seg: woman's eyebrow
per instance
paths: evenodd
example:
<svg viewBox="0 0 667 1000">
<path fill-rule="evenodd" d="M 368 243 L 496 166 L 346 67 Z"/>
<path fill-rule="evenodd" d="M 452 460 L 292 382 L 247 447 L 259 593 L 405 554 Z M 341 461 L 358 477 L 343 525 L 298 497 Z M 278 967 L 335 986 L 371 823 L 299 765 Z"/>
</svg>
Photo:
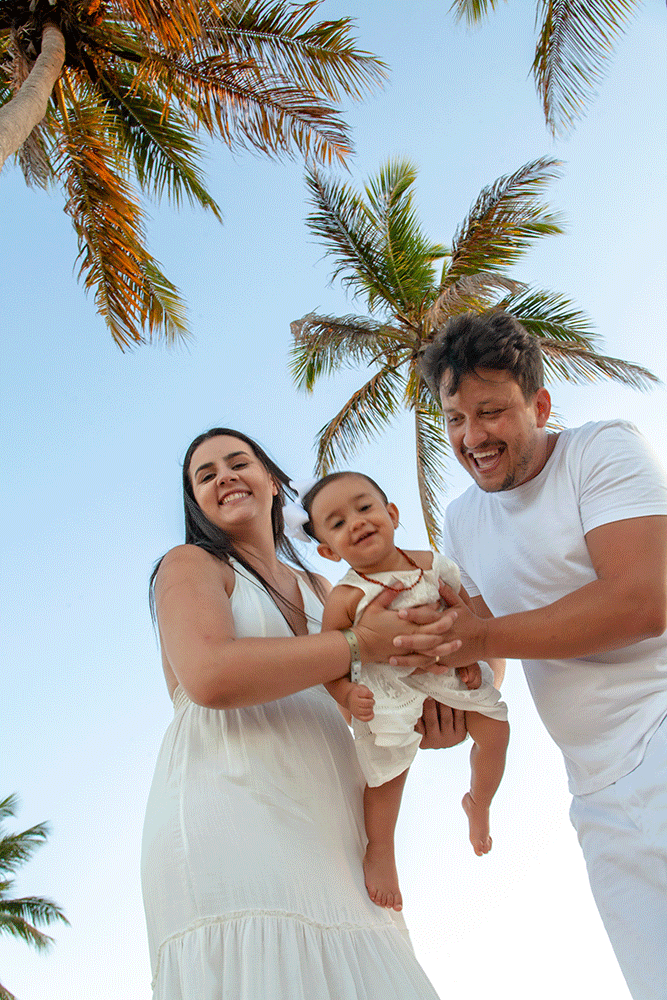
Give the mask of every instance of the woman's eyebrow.
<svg viewBox="0 0 667 1000">
<path fill-rule="evenodd" d="M 213 468 L 215 463 L 209 462 L 201 465 L 195 470 L 193 478 L 195 478 L 202 471 L 206 469 Z"/>
<path fill-rule="evenodd" d="M 222 457 L 225 462 L 229 462 L 238 456 L 243 456 L 247 457 L 247 453 L 243 451 L 236 451 Z M 216 463 L 210 461 L 199 466 L 195 471 L 193 478 L 196 478 L 200 471 L 207 469 L 214 468 Z"/>
</svg>

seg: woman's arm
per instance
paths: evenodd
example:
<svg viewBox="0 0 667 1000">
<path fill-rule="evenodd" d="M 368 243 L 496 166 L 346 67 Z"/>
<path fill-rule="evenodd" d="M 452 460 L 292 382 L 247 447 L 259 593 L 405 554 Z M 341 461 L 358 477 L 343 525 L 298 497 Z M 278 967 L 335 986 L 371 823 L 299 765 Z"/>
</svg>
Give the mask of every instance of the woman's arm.
<svg viewBox="0 0 667 1000">
<path fill-rule="evenodd" d="M 227 565 L 196 545 L 183 545 L 172 550 L 164 557 L 156 579 L 156 604 L 160 634 L 164 655 L 171 671 L 193 701 L 210 708 L 232 708 L 272 701 L 320 683 L 326 683 L 342 676 L 349 670 L 350 650 L 345 637 L 338 631 L 295 637 L 237 638 L 235 631 L 229 596 L 233 586 L 233 571 Z M 393 637 L 406 631 L 404 622 L 386 608 L 382 594 L 365 612 L 366 625 L 355 627 L 363 662 L 389 657 L 393 649 Z"/>
<path fill-rule="evenodd" d="M 374 700 L 372 692 L 366 687 L 352 682 L 349 676 L 345 675 L 323 685 L 338 704 L 347 723 L 351 725 L 353 716 L 364 721 L 369 721 L 373 716 L 373 707 Z M 355 611 L 362 593 L 358 588 L 346 586 L 337 586 L 329 594 L 324 608 L 322 620 L 322 631 L 348 629 L 353 625 Z"/>
</svg>

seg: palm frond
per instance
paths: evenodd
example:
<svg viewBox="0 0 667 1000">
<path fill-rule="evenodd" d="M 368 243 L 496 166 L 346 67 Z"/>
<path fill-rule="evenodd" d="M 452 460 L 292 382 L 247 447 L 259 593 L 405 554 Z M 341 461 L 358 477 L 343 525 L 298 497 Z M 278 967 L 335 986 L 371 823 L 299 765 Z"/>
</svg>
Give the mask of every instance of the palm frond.
<svg viewBox="0 0 667 1000">
<path fill-rule="evenodd" d="M 34 852 L 45 840 L 48 835 L 48 824 L 41 823 L 19 833 L 3 835 L 0 839 L 0 873 L 12 873 L 30 858 Z"/>
<path fill-rule="evenodd" d="M 317 379 L 323 376 L 329 376 L 342 367 L 353 367 L 379 360 L 396 366 L 406 359 L 409 346 L 404 332 L 399 329 L 357 316 L 335 317 L 319 316 L 311 313 L 290 325 L 294 343 L 291 352 L 290 370 L 297 388 L 311 392 Z"/>
<path fill-rule="evenodd" d="M 130 73 L 118 74 L 114 79 L 101 72 L 97 80 L 97 86 L 109 112 L 113 114 L 115 129 L 123 144 L 125 155 L 132 160 L 138 182 L 144 190 L 149 190 L 159 198 L 165 191 L 172 202 L 179 208 L 185 194 L 191 204 L 197 204 L 212 211 L 217 218 L 221 219 L 220 209 L 203 184 L 203 172 L 199 165 L 202 147 L 193 139 L 191 125 L 176 108 L 166 109 L 147 88 L 138 89 Z"/>
<path fill-rule="evenodd" d="M 352 19 L 348 17 L 308 24 L 322 0 L 292 5 L 258 0 L 228 4 L 222 9 L 219 28 L 212 19 L 206 23 L 210 43 L 218 42 L 222 50 L 241 61 L 252 61 L 259 65 L 270 65 L 276 74 L 296 82 L 303 90 L 318 91 L 336 102 L 343 96 L 358 98 L 386 78 L 386 66 L 370 53 L 357 49 L 351 41 Z"/>
<path fill-rule="evenodd" d="M 13 937 L 19 938 L 38 950 L 46 950 L 53 944 L 53 938 L 41 931 L 33 925 L 20 917 L 5 914 L 0 903 L 0 935 L 4 934 Z"/>
<path fill-rule="evenodd" d="M 231 62 L 226 56 L 213 56 L 197 61 L 165 56 L 163 60 L 165 73 L 174 81 L 174 90 L 185 95 L 182 103 L 196 111 L 198 119 L 209 131 L 232 149 L 255 149 L 267 155 L 292 157 L 297 149 L 308 159 L 329 163 L 343 160 L 351 151 L 349 131 L 343 119 L 326 100 L 274 75 L 269 68 Z M 153 56 L 153 73 L 157 72 L 158 56 Z"/>
<path fill-rule="evenodd" d="M 14 816 L 19 804 L 19 800 L 17 794 L 13 794 L 0 801 L 0 820 L 1 820 L 9 816 Z"/>
<path fill-rule="evenodd" d="M 306 171 L 306 182 L 311 194 L 311 202 L 317 210 L 306 217 L 307 224 L 324 246 L 326 255 L 334 258 L 335 265 L 331 281 L 342 275 L 342 283 L 358 293 L 377 295 L 385 300 L 389 306 L 397 306 L 391 287 L 386 284 L 383 277 L 384 267 L 381 253 L 378 249 L 374 227 L 362 199 L 352 187 L 337 180 L 326 180 L 318 170 L 311 168 Z"/>
<path fill-rule="evenodd" d="M 497 300 L 499 293 L 503 291 L 518 294 L 527 289 L 524 284 L 499 273 L 493 272 L 480 272 L 476 274 L 464 275 L 442 288 L 431 306 L 424 312 L 422 321 L 424 332 L 427 336 L 431 334 L 446 322 L 451 317 L 467 311 L 481 312 L 489 308 Z"/>
<path fill-rule="evenodd" d="M 148 326 L 150 337 L 156 332 L 170 342 L 176 335 L 186 335 L 183 306 L 174 287 L 161 272 L 157 263 L 146 250 L 141 210 L 130 187 L 115 167 L 126 170 L 120 149 L 111 145 L 108 136 L 113 135 L 113 121 L 107 121 L 103 112 L 84 94 L 79 101 L 70 86 L 66 105 L 60 80 L 56 86 L 62 125 L 59 159 L 55 169 L 64 183 L 69 197 L 66 210 L 72 218 L 79 240 L 79 274 L 86 290 L 94 289 L 97 308 L 106 321 L 116 342 L 122 349 L 145 340 L 143 330 Z"/>
<path fill-rule="evenodd" d="M 553 135 L 566 133 L 582 116 L 591 97 L 595 96 L 597 84 L 603 79 L 616 42 L 623 33 L 629 20 L 641 6 L 640 0 L 571 0 L 565 3 L 554 0 L 539 0 L 538 7 L 542 8 L 542 22 L 532 69 L 539 94 L 542 100 L 545 119 Z"/>
<path fill-rule="evenodd" d="M 432 243 L 423 232 L 414 206 L 413 189 L 417 174 L 416 167 L 407 160 L 394 159 L 388 161 L 366 185 L 366 211 L 372 222 L 376 246 L 376 257 L 384 263 L 383 285 L 392 288 L 394 300 L 405 317 L 415 313 L 432 290 L 434 282 L 433 262 L 449 253 L 446 247 Z M 379 297 L 378 291 L 371 287 L 368 291 L 368 308 L 373 309 Z"/>
<path fill-rule="evenodd" d="M 646 368 L 623 360 L 599 354 L 576 345 L 569 345 L 557 340 L 540 339 L 546 373 L 550 376 L 574 383 L 591 382 L 609 379 L 635 389 L 646 390 L 660 383 L 659 379 Z"/>
<path fill-rule="evenodd" d="M 440 526 L 443 514 L 442 499 L 444 485 L 443 470 L 446 466 L 448 454 L 448 443 L 443 424 L 442 413 L 430 394 L 426 385 L 421 379 L 417 369 L 413 368 L 410 374 L 406 391 L 406 401 L 408 408 L 414 410 L 416 461 L 419 495 L 424 520 L 430 545 L 437 549 L 441 536 Z"/>
<path fill-rule="evenodd" d="M 119 18 L 130 22 L 146 35 L 150 35 L 165 48 L 173 48 L 192 53 L 203 31 L 199 5 L 188 0 L 122 0 L 122 5 L 115 13 Z"/>
<path fill-rule="evenodd" d="M 494 11 L 500 0 L 454 0 L 449 11 L 454 11 L 457 22 L 464 19 L 470 27 L 478 22 L 489 13 L 489 7 Z"/>
<path fill-rule="evenodd" d="M 538 199 L 538 195 L 548 182 L 559 175 L 559 161 L 549 157 L 544 157 L 526 164 L 514 173 L 500 177 L 494 184 L 483 189 L 455 235 L 452 247 L 451 262 L 447 272 L 447 282 L 457 280 L 461 275 L 500 270 L 514 263 L 535 240 L 543 236 L 561 233 L 560 218 Z"/>
<path fill-rule="evenodd" d="M 59 907 L 50 900 L 42 897 L 25 897 L 16 899 L 0 899 L 0 932 L 4 932 L 7 925 L 2 922 L 7 918 L 17 918 L 24 921 L 31 921 L 36 924 L 49 925 L 58 921 L 69 926 L 69 922 Z"/>
<path fill-rule="evenodd" d="M 10 993 L 0 982 L 0 1000 L 17 1000 L 14 994 Z"/>
<path fill-rule="evenodd" d="M 404 390 L 405 379 L 403 374 L 393 366 L 386 365 L 353 394 L 336 416 L 320 430 L 317 439 L 316 473 L 323 476 L 334 469 L 335 465 L 353 454 L 364 442 L 376 439 L 389 425 L 399 410 Z"/>
</svg>

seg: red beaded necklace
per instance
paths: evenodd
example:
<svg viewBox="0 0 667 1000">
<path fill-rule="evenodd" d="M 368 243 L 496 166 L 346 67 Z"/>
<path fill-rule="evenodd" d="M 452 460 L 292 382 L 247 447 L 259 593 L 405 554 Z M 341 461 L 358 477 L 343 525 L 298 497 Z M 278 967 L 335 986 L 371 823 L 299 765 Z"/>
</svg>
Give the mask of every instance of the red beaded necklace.
<svg viewBox="0 0 667 1000">
<path fill-rule="evenodd" d="M 415 581 L 410 586 L 392 586 L 372 578 L 359 571 L 356 571 L 358 575 L 368 582 L 378 585 L 388 590 L 399 593 L 413 589 L 421 580 L 423 576 L 424 570 L 416 564 L 412 558 L 407 555 L 404 551 L 397 547 L 396 548 L 412 567 L 419 570 L 419 575 Z"/>
</svg>

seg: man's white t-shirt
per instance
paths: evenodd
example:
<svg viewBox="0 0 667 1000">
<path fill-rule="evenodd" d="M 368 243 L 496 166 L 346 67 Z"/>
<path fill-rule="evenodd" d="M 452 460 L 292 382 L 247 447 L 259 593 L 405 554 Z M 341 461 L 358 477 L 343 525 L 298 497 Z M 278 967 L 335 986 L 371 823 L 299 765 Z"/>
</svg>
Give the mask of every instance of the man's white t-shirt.
<svg viewBox="0 0 667 1000">
<path fill-rule="evenodd" d="M 487 494 L 475 484 L 447 506 L 443 552 L 460 565 L 462 583 L 470 596 L 481 595 L 495 617 L 543 607 L 597 579 L 585 544 L 585 533 L 602 524 L 649 515 L 667 515 L 667 480 L 649 446 L 632 424 L 620 421 L 592 423 L 562 431 L 544 468 L 535 478 L 510 490 Z M 524 671 L 538 711 L 548 731 L 563 752 L 571 791 L 582 795 L 607 786 L 635 768 L 643 758 L 646 744 L 667 713 L 667 633 L 625 647 L 574 660 L 523 660 Z"/>
</svg>

